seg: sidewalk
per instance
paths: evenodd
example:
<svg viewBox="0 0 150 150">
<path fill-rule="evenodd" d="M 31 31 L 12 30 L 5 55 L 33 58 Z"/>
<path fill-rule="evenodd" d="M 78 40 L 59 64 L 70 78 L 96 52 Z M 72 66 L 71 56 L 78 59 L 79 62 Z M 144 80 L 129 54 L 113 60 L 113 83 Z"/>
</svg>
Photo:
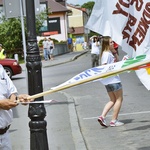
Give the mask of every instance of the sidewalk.
<svg viewBox="0 0 150 150">
<path fill-rule="evenodd" d="M 73 61 L 82 55 L 88 52 L 88 50 L 83 50 L 81 51 L 76 51 L 67 53 L 62 55 L 56 56 L 55 55 L 54 60 L 50 61 L 52 60 L 45 61 L 45 60 L 40 61 L 42 62 L 42 67 L 45 68 L 43 67 L 48 67 L 58 65 L 72 61 Z M 24 64 L 20 64 L 23 70 L 25 70 L 25 62 Z"/>
<path fill-rule="evenodd" d="M 87 149 L 79 127 L 78 120 L 74 103 L 74 99 L 69 95 L 62 91 L 60 92 L 54 93 L 50 95 L 45 96 L 45 99 L 61 99 L 57 105 L 57 103 L 52 105 L 45 105 L 47 115 L 45 119 L 47 122 L 47 133 L 49 149 L 54 150 L 85 150 Z M 28 107 L 20 106 L 13 110 L 15 116 L 12 124 L 10 130 L 11 139 L 13 150 L 29 150 L 30 148 L 30 133 L 28 125 L 28 122 L 31 120 L 27 117 Z M 65 55 L 55 56 L 53 61 L 48 61 L 42 60 L 42 68 L 47 67 L 49 67 L 73 61 L 82 55 L 88 52 L 88 51 L 83 50 L 83 51 L 72 52 L 64 54 Z M 20 64 L 23 70 L 25 70 L 25 64 Z M 16 140 L 17 139 L 13 137 L 21 137 Z M 21 92 L 23 89 L 22 87 Z"/>
</svg>

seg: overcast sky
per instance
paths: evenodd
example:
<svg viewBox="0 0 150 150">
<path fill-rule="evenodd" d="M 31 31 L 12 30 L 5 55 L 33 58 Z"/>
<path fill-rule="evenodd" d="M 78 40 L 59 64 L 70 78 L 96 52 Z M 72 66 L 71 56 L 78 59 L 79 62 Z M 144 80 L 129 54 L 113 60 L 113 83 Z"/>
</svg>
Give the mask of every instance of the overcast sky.
<svg viewBox="0 0 150 150">
<path fill-rule="evenodd" d="M 67 0 L 67 3 L 72 4 L 76 4 L 83 5 L 83 4 L 88 2 L 91 1 L 96 1 L 94 0 Z"/>
</svg>

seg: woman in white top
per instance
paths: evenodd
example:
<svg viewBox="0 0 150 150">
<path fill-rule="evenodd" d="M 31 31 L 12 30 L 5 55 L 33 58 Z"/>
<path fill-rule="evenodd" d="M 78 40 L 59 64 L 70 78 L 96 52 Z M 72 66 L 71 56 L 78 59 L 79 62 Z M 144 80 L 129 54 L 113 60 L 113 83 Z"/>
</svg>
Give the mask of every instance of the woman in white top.
<svg viewBox="0 0 150 150">
<path fill-rule="evenodd" d="M 50 38 L 48 40 L 48 44 L 49 58 L 51 60 L 53 60 L 53 56 L 54 44 L 53 40 Z"/>
<path fill-rule="evenodd" d="M 112 119 L 110 123 L 110 126 L 114 127 L 115 126 L 120 126 L 125 124 L 119 121 L 118 120 L 118 115 L 122 104 L 123 98 L 123 94 L 121 81 L 118 74 L 114 76 L 110 77 L 106 79 L 102 79 L 101 81 L 105 86 L 109 96 L 110 100 L 105 106 L 101 115 L 98 119 L 98 121 L 102 126 L 107 127 L 106 121 L 105 118 L 110 109 L 113 107 L 113 112 Z M 118 55 L 114 48 L 114 44 L 112 40 L 109 36 L 105 36 L 107 37 L 103 37 L 102 43 L 101 58 L 101 64 L 104 65 L 113 63 L 119 60 L 118 57 Z"/>
</svg>

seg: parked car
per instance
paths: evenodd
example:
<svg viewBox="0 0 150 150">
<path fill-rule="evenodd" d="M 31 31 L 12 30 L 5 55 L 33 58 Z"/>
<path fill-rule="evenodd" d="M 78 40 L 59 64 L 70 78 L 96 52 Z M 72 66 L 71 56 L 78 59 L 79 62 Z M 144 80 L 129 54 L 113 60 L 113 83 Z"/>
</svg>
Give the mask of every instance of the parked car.
<svg viewBox="0 0 150 150">
<path fill-rule="evenodd" d="M 5 58 L 7 59 L 0 60 L 0 63 L 4 68 L 7 74 L 11 79 L 12 77 L 12 76 L 22 73 L 22 69 L 20 65 L 17 60 L 13 59 L 11 59 Z"/>
</svg>

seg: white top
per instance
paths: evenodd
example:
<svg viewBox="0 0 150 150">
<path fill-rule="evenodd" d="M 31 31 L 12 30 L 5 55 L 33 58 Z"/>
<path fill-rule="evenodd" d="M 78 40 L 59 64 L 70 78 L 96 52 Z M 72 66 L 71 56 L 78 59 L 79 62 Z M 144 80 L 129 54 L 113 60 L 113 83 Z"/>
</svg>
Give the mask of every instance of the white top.
<svg viewBox="0 0 150 150">
<path fill-rule="evenodd" d="M 45 40 L 41 43 L 43 44 L 43 48 L 46 49 L 48 48 L 48 41 L 45 41 Z"/>
<path fill-rule="evenodd" d="M 112 51 L 104 51 L 101 58 L 101 62 L 102 66 L 104 64 L 111 64 L 115 62 L 115 58 L 111 52 Z M 108 78 L 99 80 L 103 83 L 102 84 L 106 85 L 116 83 L 120 83 L 121 81 L 119 75 L 117 75 L 115 76 L 110 77 Z"/>
<path fill-rule="evenodd" d="M 92 47 L 91 54 L 95 54 L 99 55 L 100 53 L 100 43 L 99 41 L 97 46 L 95 41 L 95 44 L 93 41 L 92 43 Z"/>
<path fill-rule="evenodd" d="M 10 95 L 14 93 L 15 94 L 17 94 L 17 90 L 10 78 L 8 77 L 3 67 L 2 66 L 1 64 L 0 66 L 0 100 L 2 100 L 10 97 Z M 0 109 L 0 129 L 7 127 L 11 123 L 13 118 L 13 114 L 11 109 L 7 110 Z"/>
<path fill-rule="evenodd" d="M 48 40 L 47 45 L 48 48 L 49 50 L 51 45 L 54 49 L 54 46 L 53 41 L 49 41 Z"/>
</svg>

